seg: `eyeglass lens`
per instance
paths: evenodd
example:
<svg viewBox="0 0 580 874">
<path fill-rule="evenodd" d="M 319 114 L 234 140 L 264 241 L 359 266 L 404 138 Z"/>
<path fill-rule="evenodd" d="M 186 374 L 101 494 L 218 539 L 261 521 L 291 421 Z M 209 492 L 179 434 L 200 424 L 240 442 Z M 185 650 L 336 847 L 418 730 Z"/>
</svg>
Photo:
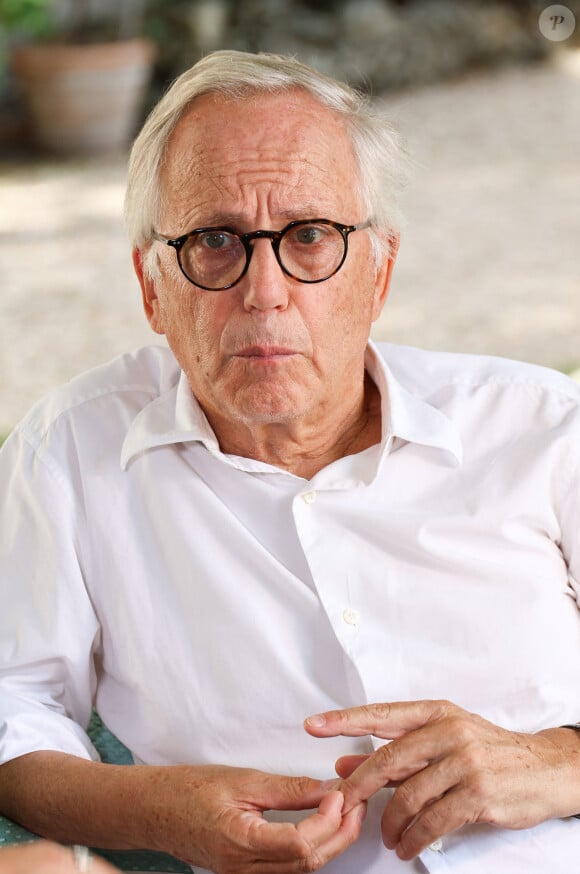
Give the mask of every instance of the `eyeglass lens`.
<svg viewBox="0 0 580 874">
<path fill-rule="evenodd" d="M 332 275 L 340 266 L 345 254 L 346 241 L 340 230 L 330 224 L 303 222 L 287 228 L 277 241 L 271 240 L 279 263 L 283 270 L 296 279 L 307 282 L 321 281 Z M 195 232 L 188 237 L 179 253 L 182 268 L 191 281 L 207 289 L 218 290 L 235 283 L 244 272 L 251 253 L 246 253 L 246 247 L 239 236 L 226 230 L 217 228 Z"/>
</svg>

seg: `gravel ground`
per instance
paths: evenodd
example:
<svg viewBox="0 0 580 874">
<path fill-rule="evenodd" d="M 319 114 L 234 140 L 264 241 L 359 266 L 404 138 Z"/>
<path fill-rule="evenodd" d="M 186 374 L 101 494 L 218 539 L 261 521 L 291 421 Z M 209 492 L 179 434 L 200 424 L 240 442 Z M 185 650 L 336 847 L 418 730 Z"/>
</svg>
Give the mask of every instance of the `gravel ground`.
<svg viewBox="0 0 580 874">
<path fill-rule="evenodd" d="M 388 98 L 387 103 L 407 138 L 417 166 L 405 200 L 408 219 L 388 305 L 374 329 L 373 337 L 432 348 L 498 354 L 568 369 L 580 364 L 580 52 L 570 50 L 539 66 L 482 73 Z M 154 340 L 140 308 L 139 289 L 132 270 L 121 219 L 126 156 L 87 161 L 2 162 L 0 174 L 0 433 L 8 431 L 41 394 L 74 374 L 126 350 Z"/>
</svg>

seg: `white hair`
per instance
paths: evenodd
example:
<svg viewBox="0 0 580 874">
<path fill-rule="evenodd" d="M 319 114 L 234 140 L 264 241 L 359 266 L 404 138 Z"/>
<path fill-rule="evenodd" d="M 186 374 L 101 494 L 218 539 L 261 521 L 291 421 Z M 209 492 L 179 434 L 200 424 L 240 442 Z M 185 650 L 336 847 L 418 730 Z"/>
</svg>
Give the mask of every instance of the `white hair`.
<svg viewBox="0 0 580 874">
<path fill-rule="evenodd" d="M 398 197 L 406 181 L 408 162 L 399 135 L 384 114 L 374 107 L 367 96 L 345 84 L 324 75 L 292 57 L 265 53 L 256 54 L 222 49 L 207 55 L 177 79 L 149 115 L 131 150 L 125 206 L 126 226 L 132 245 L 140 249 L 149 244 L 163 212 L 164 196 L 160 176 L 170 137 L 178 122 L 196 98 L 209 93 L 240 99 L 261 93 L 276 93 L 301 88 L 343 118 L 351 138 L 358 170 L 357 188 L 363 210 L 372 221 L 373 251 L 378 265 L 400 227 L 402 220 Z M 146 258 L 146 268 L 153 271 L 152 258 Z"/>
</svg>

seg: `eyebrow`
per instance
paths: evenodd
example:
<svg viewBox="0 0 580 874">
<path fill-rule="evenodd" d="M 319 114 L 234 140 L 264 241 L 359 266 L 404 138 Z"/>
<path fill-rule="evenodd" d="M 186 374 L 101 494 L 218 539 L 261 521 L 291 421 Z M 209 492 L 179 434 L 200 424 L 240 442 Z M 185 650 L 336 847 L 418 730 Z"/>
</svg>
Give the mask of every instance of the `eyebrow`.
<svg viewBox="0 0 580 874">
<path fill-rule="evenodd" d="M 230 226 L 237 227 L 243 224 L 247 224 L 247 220 L 244 215 L 233 213 L 219 213 L 215 212 L 208 217 L 203 224 L 198 223 L 197 227 L 211 227 Z M 281 210 L 276 217 L 287 223 L 294 220 L 301 220 L 326 217 L 324 211 L 310 205 L 306 205 L 298 209 Z"/>
</svg>

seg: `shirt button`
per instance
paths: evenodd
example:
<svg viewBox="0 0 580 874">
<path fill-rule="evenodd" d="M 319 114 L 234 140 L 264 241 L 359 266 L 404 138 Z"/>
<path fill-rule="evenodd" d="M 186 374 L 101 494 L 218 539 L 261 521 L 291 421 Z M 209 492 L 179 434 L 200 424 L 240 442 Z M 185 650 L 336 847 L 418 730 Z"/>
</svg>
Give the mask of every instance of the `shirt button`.
<svg viewBox="0 0 580 874">
<path fill-rule="evenodd" d="M 316 498 L 316 492 L 314 491 L 305 492 L 302 496 L 304 502 L 308 504 L 311 504 L 315 502 Z"/>
<path fill-rule="evenodd" d="M 359 618 L 360 615 L 358 611 L 350 608 L 346 608 L 342 613 L 342 617 L 345 623 L 353 626 L 358 624 Z"/>
<path fill-rule="evenodd" d="M 428 849 L 429 849 L 434 852 L 439 852 L 442 850 L 443 846 L 443 842 L 441 838 L 438 838 L 433 842 L 429 845 Z"/>
</svg>

